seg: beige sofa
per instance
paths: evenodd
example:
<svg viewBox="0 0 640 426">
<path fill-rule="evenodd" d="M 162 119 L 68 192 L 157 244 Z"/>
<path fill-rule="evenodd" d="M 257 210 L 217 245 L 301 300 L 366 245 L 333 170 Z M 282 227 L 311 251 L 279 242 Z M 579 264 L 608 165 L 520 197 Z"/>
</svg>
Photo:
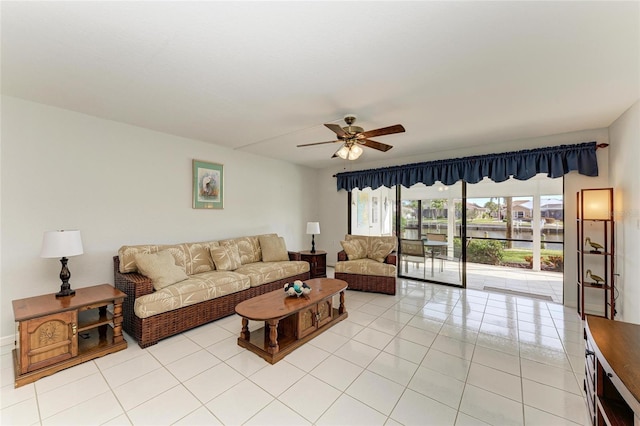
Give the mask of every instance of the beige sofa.
<svg viewBox="0 0 640 426">
<path fill-rule="evenodd" d="M 163 338 L 173 335 L 234 313 L 236 305 L 242 301 L 260 294 L 283 288 L 284 284 L 292 281 L 309 279 L 309 263 L 302 261 L 299 253 L 287 251 L 283 239 L 275 234 L 267 234 L 226 240 L 168 245 L 138 245 L 121 247 L 114 259 L 115 286 L 128 295 L 123 304 L 124 330 L 138 341 L 141 348 L 153 345 Z"/>
<path fill-rule="evenodd" d="M 335 278 L 347 281 L 349 289 L 374 292 L 395 295 L 396 291 L 397 259 L 396 253 L 397 245 L 397 237 L 389 236 L 365 236 L 348 234 L 342 242 L 343 250 L 338 253 L 338 260 L 335 266 Z"/>
</svg>

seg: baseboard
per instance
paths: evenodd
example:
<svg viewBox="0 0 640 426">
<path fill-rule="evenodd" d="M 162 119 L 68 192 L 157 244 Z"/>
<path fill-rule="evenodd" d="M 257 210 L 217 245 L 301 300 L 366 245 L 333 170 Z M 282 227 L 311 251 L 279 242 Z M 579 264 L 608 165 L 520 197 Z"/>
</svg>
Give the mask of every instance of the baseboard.
<svg viewBox="0 0 640 426">
<path fill-rule="evenodd" d="M 6 346 L 11 345 L 9 346 L 14 346 L 15 342 L 15 335 L 9 335 L 11 336 L 6 336 L 0 337 L 0 347 Z"/>
</svg>

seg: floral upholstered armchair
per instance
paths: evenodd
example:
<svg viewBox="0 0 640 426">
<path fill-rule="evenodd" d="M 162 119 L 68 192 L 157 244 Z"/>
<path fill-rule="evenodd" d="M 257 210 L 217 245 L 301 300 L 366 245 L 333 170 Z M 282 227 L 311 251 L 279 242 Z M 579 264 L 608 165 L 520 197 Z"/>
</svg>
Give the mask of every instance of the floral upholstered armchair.
<svg viewBox="0 0 640 426">
<path fill-rule="evenodd" d="M 397 239 L 393 236 L 365 236 L 348 234 L 341 243 L 343 250 L 338 253 L 338 260 L 335 267 L 335 278 L 348 282 L 348 289 L 383 293 L 392 295 L 396 293 L 397 255 L 396 257 Z"/>
</svg>

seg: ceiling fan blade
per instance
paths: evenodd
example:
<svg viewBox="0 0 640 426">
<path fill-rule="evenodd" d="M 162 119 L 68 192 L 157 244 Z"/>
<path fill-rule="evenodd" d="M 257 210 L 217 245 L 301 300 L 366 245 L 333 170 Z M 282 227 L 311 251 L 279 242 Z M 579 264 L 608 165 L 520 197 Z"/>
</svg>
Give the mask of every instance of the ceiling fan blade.
<svg viewBox="0 0 640 426">
<path fill-rule="evenodd" d="M 391 126 L 382 128 L 363 132 L 358 134 L 359 139 L 372 137 L 391 134 L 400 133 L 405 132 L 405 128 L 402 125 L 398 124 Z"/>
<path fill-rule="evenodd" d="M 334 132 L 341 138 L 345 138 L 349 136 L 343 129 L 340 125 L 336 124 L 324 124 L 325 126 Z"/>
<path fill-rule="evenodd" d="M 333 140 L 335 141 L 330 141 L 313 143 L 303 144 L 297 145 L 297 147 L 303 147 L 317 145 L 323 144 L 327 144 L 339 142 L 344 142 L 340 140 Z"/>
<path fill-rule="evenodd" d="M 362 145 L 384 152 L 390 150 L 393 146 L 368 139 L 361 139 L 357 142 Z"/>
</svg>

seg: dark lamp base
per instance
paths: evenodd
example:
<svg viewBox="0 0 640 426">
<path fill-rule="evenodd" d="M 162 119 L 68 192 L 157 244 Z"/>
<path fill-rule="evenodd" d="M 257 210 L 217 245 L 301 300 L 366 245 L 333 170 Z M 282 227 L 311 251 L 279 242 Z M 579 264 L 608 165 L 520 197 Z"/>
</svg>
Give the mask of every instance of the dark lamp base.
<svg viewBox="0 0 640 426">
<path fill-rule="evenodd" d="M 75 290 L 71 289 L 70 285 L 69 280 L 71 276 L 70 272 L 67 266 L 68 259 L 66 257 L 62 257 L 60 261 L 62 265 L 62 268 L 60 274 L 60 278 L 62 282 L 60 292 L 56 293 L 56 298 L 71 296 L 75 295 Z"/>
<path fill-rule="evenodd" d="M 57 293 L 56 293 L 55 297 L 58 298 L 64 297 L 71 296 L 75 295 L 76 291 L 72 289 L 68 288 L 69 289 L 61 289 L 61 291 Z"/>
</svg>

